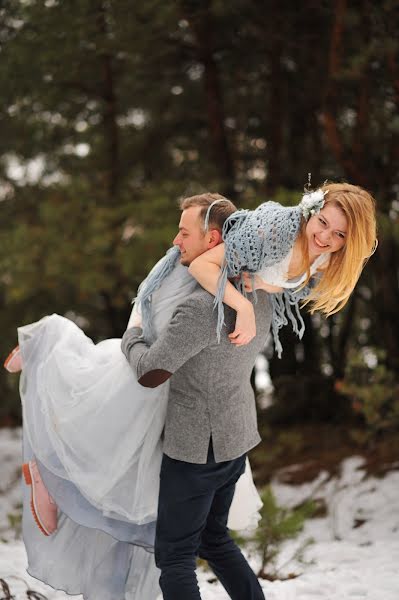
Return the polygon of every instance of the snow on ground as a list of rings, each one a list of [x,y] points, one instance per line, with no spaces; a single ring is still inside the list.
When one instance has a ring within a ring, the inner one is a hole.
[[[299,574],[298,578],[275,582],[261,581],[267,600],[399,600],[399,471],[391,471],[382,478],[366,477],[361,457],[353,457],[342,462],[340,477],[330,478],[328,473],[321,473],[314,481],[298,486],[287,485],[276,481],[272,484],[279,504],[290,507],[311,496],[323,500],[327,508],[327,517],[309,520],[300,536],[295,540],[285,543],[277,561],[282,574],[295,573]],[[0,437],[0,575],[8,584],[15,600],[27,599],[27,589],[42,593],[49,600],[81,599],[81,595],[72,597],[49,588],[26,574],[26,557],[23,544],[18,535],[18,517],[21,498],[20,493],[21,431],[1,429]],[[212,578],[209,572],[199,571],[199,581],[203,600],[228,600],[227,596],[220,584],[207,581]],[[305,564],[290,560],[298,546],[309,537],[314,540],[305,553]],[[250,554],[248,558],[255,569],[259,567],[259,558]]]

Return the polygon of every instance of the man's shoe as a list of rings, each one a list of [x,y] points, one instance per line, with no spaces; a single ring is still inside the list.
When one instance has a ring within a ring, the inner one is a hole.
[[[22,359],[20,349],[18,345],[16,348],[14,348],[7,358],[4,363],[4,368],[11,373],[16,373],[22,370]]]
[[[22,469],[23,474],[26,484],[32,486],[31,497],[31,510],[34,518],[39,528],[45,536],[50,536],[57,528],[57,505],[49,494],[44,484],[37,466],[36,461],[33,460],[23,464]]]

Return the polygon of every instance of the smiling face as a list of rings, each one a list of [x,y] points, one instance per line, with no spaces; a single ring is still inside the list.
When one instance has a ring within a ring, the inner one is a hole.
[[[319,213],[312,216],[307,223],[306,228],[306,235],[308,243],[309,253],[310,260],[324,253],[329,253],[338,251],[345,245],[348,227],[347,220],[342,210],[332,203],[327,203]]]
[[[173,244],[179,247],[181,255],[180,259],[181,265],[189,266],[193,260],[222,241],[220,232],[214,228],[204,233],[203,226],[203,222],[200,215],[202,208],[201,206],[193,206],[182,211],[179,226],[179,232],[173,241]]]

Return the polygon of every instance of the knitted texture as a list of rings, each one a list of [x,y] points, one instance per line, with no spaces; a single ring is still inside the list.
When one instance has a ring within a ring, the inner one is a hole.
[[[281,262],[292,247],[299,232],[304,212],[303,202],[294,207],[285,207],[273,201],[262,203],[256,210],[239,210],[228,217],[224,225],[222,234],[225,245],[225,257],[218,283],[214,304],[218,312],[217,333],[219,341],[224,321],[223,299],[228,278],[240,277],[234,284],[245,295],[242,273],[246,271],[254,275],[263,268]],[[279,330],[290,321],[295,332],[301,339],[305,328],[304,323],[299,311],[299,302],[308,295],[313,284],[312,279],[310,284],[300,289],[287,289],[280,293],[271,295],[273,309],[272,332],[276,351],[280,358],[282,351],[282,346],[279,339]],[[175,247],[168,251],[166,255],[154,268],[140,287],[136,300],[140,303],[143,322],[143,336],[150,342],[153,338],[151,311],[151,296],[174,267],[180,255],[179,249]],[[321,206],[317,206],[316,211],[320,210]]]
[[[273,201],[262,203],[257,209],[251,211],[247,210],[237,211],[228,217],[223,227],[223,238],[226,246],[225,251],[225,260],[228,266],[229,277],[238,275],[245,271],[252,273],[259,271],[262,267],[266,267],[281,261],[289,252],[298,234],[302,216],[301,207],[284,207]]]
[[[273,201],[262,203],[255,211],[243,210],[235,212],[226,220],[223,230],[223,239],[225,243],[225,259],[219,280],[214,304],[218,311],[217,334],[219,340],[224,321],[223,299],[228,278],[241,276],[236,286],[244,293],[242,274],[245,270],[253,275],[263,268],[278,263],[283,260],[292,247],[299,232],[304,210],[301,205],[294,207],[285,207]],[[278,294],[271,294],[273,307],[272,330],[276,351],[281,358],[282,348],[278,335],[279,329],[291,321],[294,331],[301,338],[304,332],[304,323],[299,311],[299,300],[303,298],[304,289],[301,295],[296,295],[295,290],[290,289]]]

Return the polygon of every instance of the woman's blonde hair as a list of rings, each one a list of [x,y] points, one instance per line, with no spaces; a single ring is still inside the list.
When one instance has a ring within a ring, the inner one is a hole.
[[[337,312],[345,306],[361,274],[362,270],[368,259],[374,252],[377,245],[375,200],[367,191],[360,187],[346,183],[326,183],[321,188],[325,193],[325,206],[330,204],[340,208],[347,220],[347,229],[345,245],[339,250],[331,254],[327,269],[318,272],[319,280],[303,304],[311,303],[310,312],[321,311],[328,316]],[[306,221],[301,230],[299,237],[300,246],[306,259],[305,269],[310,277],[306,233]]]

